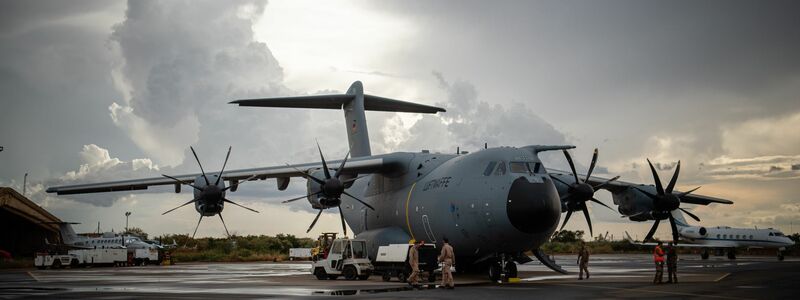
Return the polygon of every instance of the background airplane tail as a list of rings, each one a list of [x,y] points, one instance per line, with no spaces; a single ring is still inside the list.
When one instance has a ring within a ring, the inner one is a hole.
[[[57,222],[46,222],[52,224],[56,224],[59,226],[59,230],[61,235],[62,243],[65,244],[73,244],[78,240],[78,236],[74,230],[71,225],[74,224],[78,224],[80,223]]]
[[[683,214],[680,210],[676,209],[672,211],[671,212],[671,213],[676,222],[677,227],[686,227],[690,226],[687,222],[683,215]]]
[[[366,110],[392,112],[429,113],[445,112],[445,109],[441,108],[364,94],[363,87],[361,81],[356,81],[349,88],[346,94],[322,95],[287,97],[279,97],[255,99],[247,99],[231,101],[230,103],[242,106],[267,107],[318,108],[316,109],[340,109],[344,111],[346,127],[351,157],[371,156],[371,151],[365,114]]]

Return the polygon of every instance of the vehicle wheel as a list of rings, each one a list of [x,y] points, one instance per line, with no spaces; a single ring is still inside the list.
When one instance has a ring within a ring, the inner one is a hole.
[[[71,262],[70,267],[73,268],[77,268],[79,265],[79,261],[77,259],[73,259]]]
[[[491,263],[489,266],[488,270],[488,274],[489,280],[493,282],[498,282],[496,281],[500,280],[501,274],[501,268],[499,264],[497,263]]]
[[[436,275],[434,271],[435,270],[431,270],[430,272],[429,270],[428,281],[430,283],[432,283],[436,281]]]
[[[314,273],[315,277],[319,280],[324,280],[328,279],[328,276],[325,271],[324,268],[320,267],[317,267],[314,271]]]
[[[506,276],[509,278],[514,278],[518,277],[517,267],[515,263],[513,262],[508,262],[506,265],[507,270],[506,271]]]
[[[357,279],[358,273],[357,275],[357,271],[354,266],[350,265],[345,267],[342,272],[343,275],[346,280],[353,280]]]
[[[62,268],[62,265],[60,260],[55,260],[52,265],[51,268],[52,269],[57,269]]]
[[[382,275],[382,280],[386,282],[391,281],[391,274],[388,272],[384,272]]]
[[[399,281],[404,283],[406,282],[409,275],[410,274],[406,274],[406,272],[402,271],[397,274],[397,277]]]
[[[150,262],[149,258],[147,258],[142,261],[142,266],[145,266],[150,264]]]

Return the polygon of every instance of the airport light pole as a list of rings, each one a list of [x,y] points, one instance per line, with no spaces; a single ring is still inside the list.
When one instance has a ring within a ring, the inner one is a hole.
[[[126,219],[126,221],[125,232],[128,233],[128,218],[131,214],[131,212],[127,212],[125,213]]]

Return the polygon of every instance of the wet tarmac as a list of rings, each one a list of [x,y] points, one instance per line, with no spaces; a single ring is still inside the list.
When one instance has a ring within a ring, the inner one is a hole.
[[[653,269],[650,255],[594,255],[590,263],[591,278],[587,280],[578,280],[574,256],[556,256],[556,260],[572,274],[558,274],[535,262],[519,266],[520,283],[491,283],[482,275],[455,275],[457,288],[453,290],[436,289],[434,284],[420,289],[411,289],[408,285],[395,280],[385,283],[378,275],[363,281],[331,280],[317,281],[309,272],[310,263],[304,262],[280,263],[198,263],[161,266],[48,270],[0,270],[0,299],[113,299],[169,298],[174,299],[205,298],[249,299],[270,298],[328,298],[335,296],[354,298],[415,298],[438,299],[551,298],[702,298],[755,299],[796,298],[800,289],[796,282],[800,275],[800,259],[790,258],[780,263],[773,257],[741,257],[733,262],[718,256],[705,261],[696,257],[683,256],[678,266],[680,284],[652,285]]]

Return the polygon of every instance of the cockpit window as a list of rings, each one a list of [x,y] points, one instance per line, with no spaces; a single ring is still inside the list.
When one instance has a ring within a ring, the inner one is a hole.
[[[771,232],[770,231],[769,236],[773,236],[775,235]]]
[[[483,174],[485,175],[483,176],[490,176],[495,167],[497,163],[498,162],[492,161],[487,166]]]
[[[528,165],[529,169],[534,173],[543,173],[544,169],[541,167],[541,163],[535,162],[529,162]]]
[[[506,172],[506,165],[504,161],[499,161],[497,168],[494,173],[494,175],[504,175]]]
[[[777,236],[785,236],[783,234],[779,232],[775,232],[774,235]]]
[[[510,162],[509,164],[510,172],[513,173],[531,173],[526,162]]]

